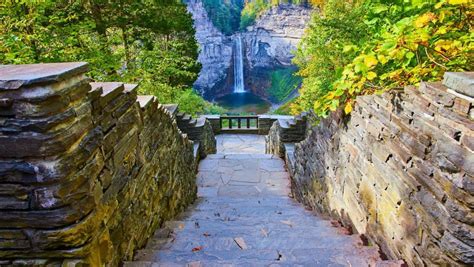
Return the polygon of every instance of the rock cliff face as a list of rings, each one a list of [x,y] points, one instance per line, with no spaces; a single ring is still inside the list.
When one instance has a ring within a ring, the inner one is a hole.
[[[276,69],[288,67],[292,65],[291,61],[294,56],[293,52],[296,48],[304,33],[306,27],[310,19],[311,9],[302,6],[286,5],[280,5],[269,10],[258,19],[253,26],[248,27],[245,33],[244,32],[246,65],[246,88],[258,95],[267,98],[268,96],[267,90],[271,85],[271,72]]]
[[[265,90],[270,86],[270,72],[277,68],[291,66],[292,53],[301,39],[310,17],[311,9],[302,6],[286,5],[282,5],[270,9],[258,18],[253,26],[248,27],[242,34],[244,54],[246,88],[261,96],[266,97]],[[225,36],[213,25],[201,1],[197,0],[190,0],[188,4],[188,10],[193,16],[196,33],[196,38],[200,46],[201,51],[199,57],[202,67],[199,77],[194,86],[205,98],[210,99],[231,92],[233,80],[233,41],[235,36]]]
[[[245,39],[245,54],[250,71],[255,68],[261,67],[266,68],[272,68],[282,66],[289,66],[293,57],[293,52],[296,48],[303,35],[310,18],[311,9],[302,6],[286,5],[281,5],[270,9],[257,20],[254,25],[247,28],[247,31],[243,35]]]
[[[219,91],[225,90],[225,85],[229,75],[229,71],[232,61],[233,47],[231,38],[220,32],[212,23],[201,1],[199,0],[190,0],[187,4],[188,10],[192,15],[196,32],[196,38],[200,47],[200,52],[198,60],[202,64],[202,68],[198,78],[194,85],[196,90],[209,99],[216,95],[223,94]]]

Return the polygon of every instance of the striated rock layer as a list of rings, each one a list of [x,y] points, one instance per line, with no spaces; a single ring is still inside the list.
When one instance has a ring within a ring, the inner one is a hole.
[[[215,27],[209,17],[201,1],[199,0],[190,0],[187,4],[188,10],[192,15],[194,22],[194,27],[196,31],[196,38],[200,47],[200,51],[198,60],[202,64],[202,68],[194,85],[196,90],[208,99],[225,92],[226,88],[225,84],[229,84],[233,80],[229,77],[229,71],[232,62],[233,48],[233,43],[230,37],[226,36]]]
[[[291,65],[291,61],[294,56],[293,53],[303,36],[311,15],[311,9],[303,6],[289,5],[280,5],[269,9],[256,20],[254,25],[247,27],[247,31],[243,33],[246,48],[245,51],[246,57],[250,71],[255,68],[261,67],[268,68],[272,68],[276,66],[287,66]]]
[[[151,96],[137,96],[137,86],[123,83],[91,83],[85,75],[88,63],[59,63],[0,67],[0,265],[13,265],[42,266],[48,264],[70,266],[85,264],[92,266],[117,266],[120,260],[131,258],[135,249],[144,245],[148,237],[166,220],[172,218],[196,198],[196,183],[195,179],[197,163],[193,153],[193,143],[179,130],[171,113]]]
[[[350,117],[344,117],[341,112],[336,112],[316,126],[309,126],[305,139],[294,146],[279,143],[282,137],[276,139],[280,126],[276,122],[270,132],[267,145],[267,151],[281,151],[282,147],[286,148],[285,157],[292,176],[293,192],[298,200],[319,211],[330,214],[359,233],[378,243],[389,258],[404,259],[409,266],[458,266],[474,264],[474,98],[474,73],[447,73],[444,83],[422,83],[419,88],[411,87],[379,96],[373,95],[358,97],[356,105]]]
[[[265,90],[271,87],[271,72],[276,69],[290,67],[292,66],[293,53],[302,38],[311,16],[311,9],[303,6],[291,5],[280,5],[270,9],[264,13],[258,18],[253,26],[248,27],[246,32],[243,33],[244,39],[246,70],[245,74],[246,80],[246,88],[258,95],[267,98],[269,93]]]

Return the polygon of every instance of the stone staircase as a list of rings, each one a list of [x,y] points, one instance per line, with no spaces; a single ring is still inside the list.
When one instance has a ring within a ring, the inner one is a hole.
[[[281,135],[280,135],[285,141],[286,142],[296,142],[301,141],[304,136],[305,130],[306,130],[307,118],[307,113],[305,112],[298,115],[293,118],[287,119],[278,119],[278,123],[280,126],[281,130]]]
[[[278,119],[272,126],[268,134],[265,138],[266,148],[266,153],[278,155],[283,158],[285,155],[287,148],[291,150],[295,143],[302,141],[305,137],[307,125],[307,119],[308,115],[305,111],[299,115],[292,118],[286,118]]]
[[[193,140],[199,140],[202,132],[202,128],[204,127],[206,122],[206,118],[204,117],[193,118],[192,116],[183,112],[180,112],[176,114],[176,119],[178,126],[180,130],[187,134],[190,139]]]
[[[179,107],[175,104],[168,104],[164,106],[170,113],[175,119],[178,127],[181,131],[186,134],[189,139],[194,141],[194,156],[204,158],[207,154],[216,153],[216,143],[212,127],[209,121],[204,117],[194,118],[190,115],[183,112],[179,112]]]
[[[125,267],[166,266],[340,266],[373,266],[381,262],[377,247],[365,246],[359,236],[350,234],[347,229],[340,227],[338,223],[319,218],[291,198],[288,173],[286,172],[283,160],[273,155],[265,154],[245,154],[223,153],[210,155],[200,163],[198,178],[198,201],[174,221],[167,222],[154,236],[145,247],[137,252],[133,261],[123,263]],[[261,142],[263,151],[263,139],[256,139],[251,136],[247,140],[252,143]],[[227,148],[236,146],[225,144]],[[247,137],[240,136],[241,141]],[[232,138],[225,141],[232,142]]]

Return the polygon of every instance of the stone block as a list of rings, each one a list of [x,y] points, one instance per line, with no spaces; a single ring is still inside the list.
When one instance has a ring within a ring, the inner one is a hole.
[[[42,83],[51,83],[61,81],[78,74],[85,73],[88,69],[88,64],[84,62],[74,62],[70,63],[56,63],[36,64],[14,65],[4,65],[0,71],[0,90],[15,90],[21,87]]]
[[[469,101],[468,100],[457,97],[456,97],[454,101],[453,110],[458,113],[464,116],[468,116],[472,105],[473,104]],[[474,86],[473,89],[474,91]]]
[[[86,95],[90,88],[88,83],[88,79],[79,77],[75,79],[61,82],[57,84],[48,85],[22,89],[13,93],[0,91],[0,98],[7,99],[11,99],[11,105],[7,108],[0,108],[0,116],[5,116],[19,118],[37,118],[55,115],[78,103],[78,99],[80,99]]]
[[[30,156],[30,157],[53,156],[66,151],[76,142],[86,133],[92,129],[92,120],[89,113],[77,119],[69,126],[51,133],[43,134],[38,133],[33,135],[27,134],[22,134],[11,136],[6,136],[4,135],[0,136],[0,153],[3,157],[18,158],[26,157]]]
[[[465,95],[470,97],[474,97],[474,73],[472,72],[445,72],[444,77],[443,84],[448,87],[457,92]]]

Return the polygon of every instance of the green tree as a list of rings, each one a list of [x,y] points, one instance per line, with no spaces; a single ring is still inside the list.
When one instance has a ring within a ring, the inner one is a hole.
[[[204,6],[214,26],[218,28],[222,32],[227,35],[232,34],[239,29],[240,18],[240,14],[243,7],[243,0],[202,0]]]
[[[88,61],[91,66],[90,74],[96,81],[115,81],[140,83],[142,92],[154,94],[163,102],[177,102],[182,94],[187,94],[198,74],[201,65],[197,62],[198,48],[194,35],[193,21],[184,4],[176,0],[58,0],[43,0],[39,1],[7,1],[0,5],[0,64],[13,64],[72,61]]]

